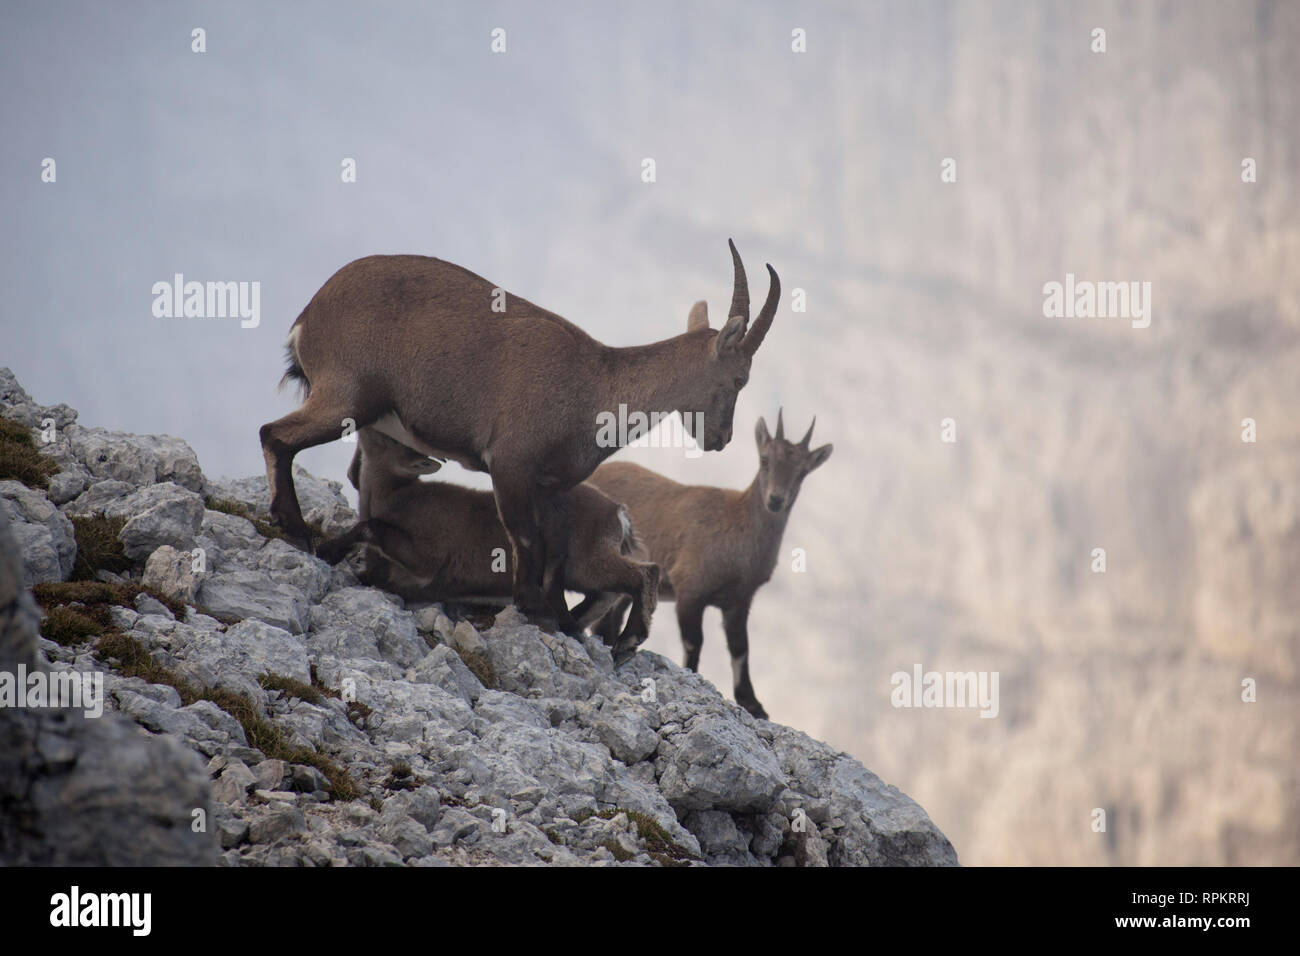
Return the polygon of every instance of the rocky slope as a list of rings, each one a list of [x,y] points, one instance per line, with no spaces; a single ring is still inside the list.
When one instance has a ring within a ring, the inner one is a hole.
[[[184,441],[80,427],[72,408],[36,405],[7,370],[0,370],[0,413],[24,426],[58,469],[44,488],[0,480],[0,667],[104,674],[105,714],[97,719],[69,709],[0,708],[0,807],[0,863],[311,865],[567,864],[955,865],[954,848],[916,803],[847,756],[793,729],[749,717],[698,675],[645,651],[616,672],[603,644],[544,632],[508,608],[491,620],[454,620],[438,605],[415,607],[359,583],[349,566],[333,568],[266,533],[264,479],[208,480]],[[337,485],[299,471],[296,483],[307,517],[329,531],[354,517]]]

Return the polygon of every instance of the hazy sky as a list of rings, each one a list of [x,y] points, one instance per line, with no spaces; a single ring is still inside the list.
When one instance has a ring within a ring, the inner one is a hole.
[[[735,235],[756,276],[797,237],[764,235],[771,208],[809,171],[789,169],[777,156],[798,120],[772,114],[761,87],[793,70],[788,21],[773,10],[736,5],[737,30],[718,35],[726,20],[716,9],[693,30],[686,5],[566,4],[562,23],[535,4],[125,4],[29,4],[8,13],[0,45],[5,141],[0,189],[8,223],[0,277],[6,289],[4,359],[39,400],[72,403],[87,424],[184,436],[213,475],[255,473],[262,468],[256,428],[293,406],[273,390],[282,369],[281,343],[296,314],[334,270],[356,257],[379,252],[418,252],[453,260],[571,319],[615,345],[651,341],[682,331],[691,301],[707,296],[722,311],[731,281],[725,239]],[[228,320],[153,318],[151,287],[177,273],[189,279],[261,282],[261,325],[247,330]],[[345,449],[305,453],[303,463],[338,478],[346,462]],[[657,183],[639,181],[644,157],[657,160]],[[357,182],[340,182],[343,159],[356,159]],[[491,53],[491,30],[505,29],[506,53]],[[56,160],[57,182],[40,181],[43,158]],[[206,30],[206,53],[191,52],[193,27]]]

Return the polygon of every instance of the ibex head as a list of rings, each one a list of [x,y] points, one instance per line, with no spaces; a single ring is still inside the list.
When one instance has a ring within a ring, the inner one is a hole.
[[[360,473],[363,468],[373,469],[372,473],[384,472],[392,478],[412,480],[439,470],[443,463],[406,446],[374,428],[370,427],[360,430],[358,446],[348,472],[349,479],[355,488],[360,488]]]
[[[803,438],[797,445],[784,439],[782,414],[779,410],[775,436],[769,435],[765,421],[760,416],[755,432],[760,459],[760,465],[757,481],[760,498],[767,510],[774,513],[788,512],[797,497],[803,479],[830,457],[834,445],[829,444],[810,450],[810,442],[816,417]]]
[[[693,437],[707,452],[725,448],[732,436],[734,408],[739,391],[747,382],[752,359],[772,323],[780,296],[780,280],[771,266],[767,264],[770,280],[768,296],[753,326],[749,327],[750,309],[748,285],[744,268],[734,243],[729,239],[734,268],[734,290],[727,321],[722,329],[704,340],[708,360],[706,372],[698,378],[690,395],[678,409]],[[706,303],[700,301],[691,309],[688,320],[688,332],[709,330]]]

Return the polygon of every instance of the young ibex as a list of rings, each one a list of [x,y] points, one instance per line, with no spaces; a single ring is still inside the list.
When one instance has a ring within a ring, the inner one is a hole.
[[[351,529],[318,545],[317,553],[332,564],[342,559],[354,545],[364,544],[381,556],[378,569],[373,567],[373,555],[367,554],[368,570],[378,572],[370,582],[380,584],[410,600],[435,600],[510,597],[509,541],[500,522],[492,494],[444,482],[423,482],[419,476],[438,470],[441,464],[370,428],[361,429],[349,476],[360,495],[360,520]],[[612,591],[625,596],[632,606],[626,627],[613,643],[616,662],[621,663],[646,639],[657,599],[660,571],[657,565],[627,557],[642,549],[625,508],[589,484],[581,483],[551,498],[555,513],[542,519],[543,530],[554,534],[566,558],[564,570],[569,587],[592,596]]]
[[[553,496],[582,482],[617,446],[597,441],[599,418],[623,406],[645,413],[679,411],[693,437],[706,450],[720,450],[730,441],[736,396],[747,381],[752,358],[772,323],[781,287],[771,265],[769,295],[751,329],[746,273],[732,242],[734,288],[729,317],[721,330],[710,330],[704,302],[691,309],[687,332],[653,344],[622,348],[605,346],[565,320],[520,298],[509,298],[489,281],[443,260],[412,255],[372,256],[344,265],[315,295],[291,328],[287,343],[289,365],[284,379],[300,382],[308,397],[299,409],[260,428],[274,518],[293,540],[312,546],[291,479],[291,462],[299,451],[341,437],[346,428],[374,427],[427,456],[453,460],[491,475],[496,505],[514,556],[512,599],[523,612],[537,612],[547,602],[567,630],[576,626],[564,603],[563,556],[552,554],[538,521]]]
[[[773,574],[784,529],[804,477],[829,459],[833,445],[809,449],[813,426],[797,445],[784,439],[782,418],[779,412],[775,436],[770,436],[762,417],[755,427],[760,463],[756,479],[743,491],[680,484],[633,463],[611,462],[598,467],[589,481],[630,510],[633,522],[648,549],[649,559],[661,565],[660,599],[674,600],[687,668],[697,670],[703,640],[702,619],[706,606],[720,607],[731,658],[736,702],[758,718],[768,716],[756,697],[749,676],[747,620],[753,595]],[[621,599],[596,628],[605,638],[617,626],[627,602]]]

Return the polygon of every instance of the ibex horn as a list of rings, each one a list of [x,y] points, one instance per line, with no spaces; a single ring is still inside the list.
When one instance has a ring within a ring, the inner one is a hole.
[[[779,278],[771,265],[767,264],[770,280],[769,293],[759,315],[746,336],[742,341],[742,347],[748,355],[752,356],[761,343],[771,324],[779,303],[781,289]]]
[[[800,447],[807,449],[809,446],[810,440],[813,433],[813,429],[815,426],[816,418],[814,417],[807,432],[800,443]]]
[[[729,246],[733,260],[734,278],[733,298],[728,312],[727,317],[739,315],[743,317],[747,324],[750,317],[750,308],[747,279],[744,267],[733,240],[729,239]]]

